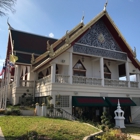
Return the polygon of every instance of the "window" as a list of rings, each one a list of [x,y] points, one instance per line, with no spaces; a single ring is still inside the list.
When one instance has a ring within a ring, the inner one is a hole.
[[[111,79],[111,73],[106,64],[104,66],[104,78],[107,79]]]
[[[59,98],[56,94],[55,99],[55,104],[56,102],[55,107],[69,107],[69,96],[67,95],[60,95],[60,96]]]
[[[73,75],[78,76],[86,76],[86,70],[84,66],[80,60],[75,64],[75,66],[73,68]]]

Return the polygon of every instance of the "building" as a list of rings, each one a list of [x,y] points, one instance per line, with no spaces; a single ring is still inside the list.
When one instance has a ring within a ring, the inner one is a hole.
[[[7,60],[10,53],[12,53],[19,57],[15,67],[11,71],[11,78],[13,81],[9,90],[8,97],[13,105],[22,104],[33,101],[41,103],[46,102],[47,104],[46,96],[52,96],[51,103],[57,108],[62,108],[68,112],[78,117],[81,115],[87,118],[97,120],[105,108],[109,110],[112,116],[117,105],[118,99],[120,100],[120,103],[125,112],[127,120],[140,121],[140,63],[136,57],[136,50],[133,51],[122,35],[121,33],[112,20],[106,10],[104,10],[94,18],[86,25],[82,22],[80,23],[71,30],[66,32],[64,36],[58,40],[26,33],[12,29],[9,30],[9,37],[7,53]],[[131,81],[130,75],[136,75],[136,81]],[[121,77],[126,77],[126,80],[120,80]],[[61,104],[56,104],[57,101]]]

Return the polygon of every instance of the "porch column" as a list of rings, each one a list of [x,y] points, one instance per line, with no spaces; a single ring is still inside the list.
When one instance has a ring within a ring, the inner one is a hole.
[[[27,66],[27,80],[30,80],[30,66]]]
[[[140,88],[140,74],[136,74],[136,80],[138,83],[138,88]]]
[[[126,79],[128,82],[128,86],[130,89],[130,82],[129,69],[129,64],[128,60],[125,64],[126,74]]]
[[[70,52],[69,55],[69,83],[72,84],[72,68],[73,70],[72,65],[72,59],[73,61],[72,56],[72,52]]]
[[[56,71],[56,63],[52,63],[51,66],[51,83],[55,83],[55,79]]]
[[[21,74],[20,76],[21,68],[19,65],[15,65],[15,69],[14,78],[15,86],[18,87],[19,87],[20,79]]]
[[[101,80],[101,85],[104,86],[104,70],[103,61],[103,57],[101,57],[100,60],[100,68]]]

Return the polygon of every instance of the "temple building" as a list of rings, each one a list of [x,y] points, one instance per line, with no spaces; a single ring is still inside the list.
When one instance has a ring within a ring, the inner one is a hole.
[[[20,31],[10,28],[9,31],[7,54],[7,61],[10,53],[15,54],[18,58],[14,66],[11,70],[10,77],[11,75],[8,96],[10,103],[14,105],[21,104],[29,104],[38,102],[39,104],[46,103],[47,105],[47,97],[51,95],[52,99],[51,102],[55,108],[62,108],[71,114],[77,117],[82,117],[93,120],[98,121],[104,109],[108,109],[113,116],[119,99],[120,104],[126,115],[126,123],[132,121],[140,121],[140,63],[136,57],[136,50],[133,51],[111,18],[106,10],[104,10],[94,18],[86,25],[82,22],[77,25],[71,30],[66,32],[66,33],[61,39],[54,39]],[[135,81],[130,78],[133,74]],[[59,100],[60,104],[56,104]]]

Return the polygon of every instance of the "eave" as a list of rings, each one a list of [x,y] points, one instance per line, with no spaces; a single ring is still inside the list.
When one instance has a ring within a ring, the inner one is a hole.
[[[76,41],[92,27],[98,20],[102,18],[104,21],[104,22],[114,38],[121,48],[122,50],[123,51],[127,53],[134,66],[140,70],[140,64],[137,59],[134,58],[134,54],[131,48],[124,38],[123,36],[108,14],[107,11],[103,11],[99,14],[92,20],[87,24],[81,28],[78,29],[75,33],[70,35],[74,30],[75,29],[76,30],[80,25],[75,27],[75,28],[69,32],[70,37],[69,40],[69,44],[63,44],[59,49],[55,51],[53,58],[49,58],[42,62],[32,70],[35,71],[39,69],[40,67],[44,67],[43,66],[57,57],[68,49],[75,44]],[[61,38],[61,39],[57,41],[53,44],[53,48],[55,49],[55,47],[56,47],[66,39],[66,34],[65,36]],[[41,58],[42,60],[44,56],[42,54],[42,56],[37,58],[36,61],[35,63],[40,62],[37,60],[38,58],[41,62]]]

